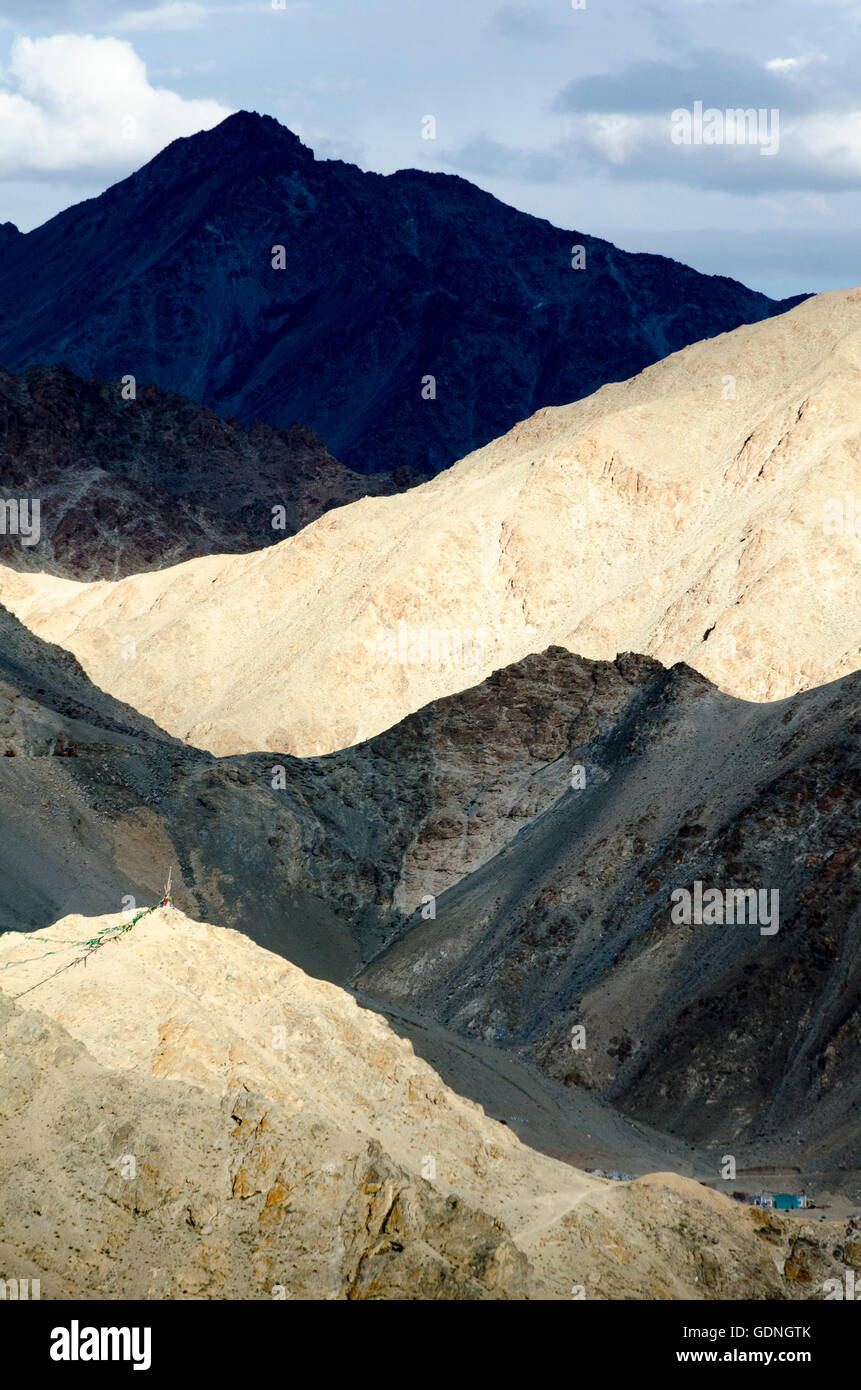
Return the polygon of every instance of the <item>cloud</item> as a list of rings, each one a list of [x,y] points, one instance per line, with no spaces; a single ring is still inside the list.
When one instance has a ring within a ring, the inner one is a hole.
[[[779,107],[783,113],[815,110],[821,103],[822,89],[798,76],[808,65],[799,60],[777,60],[777,64],[761,64],[746,56],[705,49],[692,54],[685,64],[656,61],[634,62],[616,73],[600,74],[577,79],[561,91],[554,100],[553,109],[558,112],[613,114],[659,114],[700,100],[705,107],[731,108],[742,107]],[[829,77],[829,85],[847,79],[852,75],[834,72]]]
[[[166,32],[199,29],[210,15],[207,7],[192,0],[172,0],[172,3],[164,3],[150,9],[141,9],[123,12],[111,22],[110,27],[117,32]]]
[[[5,15],[3,21],[8,27],[15,27],[18,23],[30,21],[40,26],[44,23],[55,24],[62,20],[67,20],[73,14],[77,7],[74,0],[40,0],[38,16],[34,16],[31,0],[7,0],[4,4]]]
[[[553,111],[570,116],[569,132],[554,148],[565,157],[568,174],[602,172],[614,180],[641,183],[656,181],[726,192],[764,195],[790,190],[829,192],[861,190],[861,105],[852,68],[842,61],[832,62],[817,52],[759,63],[744,55],[700,50],[681,62],[636,62],[621,71],[581,78],[565,87],[553,101]],[[676,109],[692,110],[695,102],[722,112],[751,109],[779,113],[779,149],[765,160],[757,143],[742,144],[676,145],[671,141],[671,112]],[[827,62],[827,81],[823,81],[823,67]]]
[[[856,227],[838,230],[790,226],[770,229],[768,233],[710,228],[693,231],[652,231],[602,225],[601,234],[627,250],[663,255],[682,261],[707,274],[729,274],[747,284],[755,285],[778,298],[804,290],[822,292],[857,284],[859,279],[857,250],[860,232]],[[803,216],[804,208],[799,205],[795,217]]]
[[[212,127],[231,113],[231,109],[211,100],[185,100],[172,90],[150,86],[145,65],[128,42],[120,39],[66,34],[37,39],[18,37],[12,45],[10,64],[0,86],[0,177],[30,178],[56,173],[75,176],[122,172],[135,168],[173,140]]]
[[[512,179],[528,182],[555,182],[565,173],[566,159],[561,153],[553,151],[520,150],[501,143],[484,134],[468,142],[455,151],[440,151],[438,162],[449,165],[475,177]]]
[[[828,61],[823,55],[815,54],[807,54],[797,57],[776,57],[766,62],[765,66],[769,71],[786,72],[799,71],[815,62],[824,62]]]
[[[271,0],[183,0],[128,0],[124,6],[108,0],[40,0],[36,7],[31,0],[3,0],[4,17],[0,18],[0,27],[27,28],[38,30],[81,30],[115,34],[120,33],[175,32],[199,30],[217,20],[239,15],[273,13]],[[289,0],[287,8],[296,11],[310,8],[309,0]]]
[[[211,23],[230,19],[237,16],[261,15],[286,12],[296,15],[303,15],[311,8],[307,0],[296,0],[292,3],[286,3],[276,12],[267,0],[239,0],[235,3],[209,4],[198,3],[198,0],[166,0],[156,6],[125,11],[105,21],[100,27],[113,32],[176,32],[198,30]]]
[[[550,22],[542,12],[534,7],[513,4],[503,6],[492,14],[488,21],[487,27],[492,33],[506,38],[534,40],[542,40],[551,37],[559,31],[559,25]]]
[[[667,119],[592,116],[584,119],[576,138],[562,143],[569,156],[569,170],[601,170],[616,180],[643,183],[662,181],[700,189],[761,196],[788,191],[832,192],[861,190],[861,111],[835,118],[815,116],[780,122],[780,147],[772,157],[762,158],[757,144],[673,145],[670,136],[670,123]]]
[[[762,158],[758,144],[680,145],[672,143],[670,115],[641,117],[622,113],[576,116],[574,131],[548,149],[515,148],[482,135],[453,150],[440,151],[439,162],[470,177],[533,183],[575,184],[584,177],[602,176],[615,182],[648,185],[673,184],[699,190],[713,190],[762,198],[800,191],[810,196],[861,191],[861,110],[838,117],[811,116],[780,124],[779,148],[772,157]]]
[[[825,115],[780,122],[780,146],[773,157],[762,158],[757,144],[672,145],[668,120],[606,117],[586,117],[577,139],[564,143],[570,157],[569,168],[588,167],[592,173],[601,168],[614,179],[635,182],[663,181],[701,189],[760,196],[791,190],[823,193],[861,190],[861,111],[834,118]]]

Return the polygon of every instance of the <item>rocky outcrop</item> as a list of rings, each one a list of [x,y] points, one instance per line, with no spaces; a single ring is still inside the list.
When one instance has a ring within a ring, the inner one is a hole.
[[[104,1045],[87,1046],[87,1031],[65,1013],[62,1027],[29,995],[16,1006],[0,994],[0,1151],[3,1157],[0,1263],[6,1278],[40,1278],[42,1298],[473,1299],[524,1297],[528,1260],[513,1244],[502,1223],[422,1178],[418,1161],[411,1172],[392,1159],[374,1136],[374,1114],[334,1114],[330,1067],[338,1036],[320,1037],[315,1053],[294,1033],[279,1056],[282,1078],[297,1057],[317,1072],[318,1085],[300,1102],[289,1085],[262,1091],[251,1085],[251,1054],[272,1048],[272,1028],[242,1046],[234,1036],[218,1063],[218,1022],[202,1007],[195,1018],[181,1018],[162,990],[157,1055],[133,1065],[105,1055]],[[100,1011],[129,996],[101,978],[101,958],[88,961],[87,1007],[96,1030]],[[170,940],[175,944],[189,931],[192,955],[203,931],[174,914],[169,920]],[[77,918],[67,936],[90,933],[102,924]],[[129,971],[126,943],[103,948]],[[378,1044],[370,1069],[380,1082],[385,1057]],[[127,1011],[122,1032],[129,1043],[137,1024]],[[224,1077],[200,1075],[205,1056]],[[21,971],[2,976],[21,988]],[[353,1056],[349,1027],[342,1045]],[[391,1064],[396,1065],[398,1040],[393,1038]],[[412,1061],[417,1078],[430,1070]],[[410,1115],[404,1111],[399,1123],[409,1131]],[[219,950],[231,939],[222,932]]]
[[[0,370],[0,499],[39,499],[38,543],[25,545],[8,524],[0,537],[2,562],[81,580],[115,579],[172,565],[197,556],[255,551],[293,534],[330,509],[365,496],[392,493],[421,480],[413,469],[366,479],[337,463],[314,432],[298,424],[275,430],[257,421],[247,431],[234,419],[225,420],[177,393],[142,384],[128,400],[123,382],[80,378],[64,367],[34,367],[17,376]]]
[[[810,1150],[851,1160],[858,1094],[853,1058],[861,1019],[861,978],[857,964],[861,821],[858,814],[860,702],[857,676],[775,705],[753,706],[729,700],[685,667],[666,672],[640,657],[604,669],[550,652],[515,669],[554,671],[568,697],[567,720],[557,711],[556,738],[523,778],[527,789],[521,802],[509,784],[503,744],[501,775],[486,803],[479,792],[430,846],[421,831],[407,857],[405,879],[422,864],[428,893],[443,885],[448,844],[476,849],[484,816],[490,811],[489,855],[436,898],[433,919],[419,907],[422,870],[413,881],[414,916],[359,978],[369,995],[411,1007],[475,1038],[531,1056],[566,1084],[594,1089],[632,1113],[694,1140],[760,1141],[776,1133],[799,1133]],[[779,926],[765,935],[757,926],[673,921],[674,892],[704,889],[753,889],[779,895]],[[524,699],[518,718],[505,704],[508,741],[528,746],[533,712]],[[495,815],[509,800],[534,814],[515,821],[503,847]],[[594,696],[567,682],[577,665],[586,666],[603,694]],[[585,1029],[585,1047],[572,1044],[576,1027]]]

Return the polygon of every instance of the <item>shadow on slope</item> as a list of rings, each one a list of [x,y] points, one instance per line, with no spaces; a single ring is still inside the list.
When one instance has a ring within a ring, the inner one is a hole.
[[[72,657],[42,644],[8,614],[0,612],[0,741],[11,754],[0,762],[0,927],[43,927],[71,910],[100,913],[159,897],[168,865],[174,865],[174,900],[188,915],[232,926],[316,976],[357,986],[443,1068],[461,1034],[472,1050],[459,1086],[483,1099],[475,1045],[506,1052],[553,1081],[549,1116],[568,1086],[698,1144],[794,1135],[835,1158],[852,1153],[858,1134],[859,926],[858,675],[771,705],[750,705],[724,695],[688,669],[633,656],[593,663],[554,648],[494,674],[483,685],[428,706],[371,741],[326,757],[302,760],[270,753],[220,759],[180,744],[91,685]],[[780,890],[780,930],[771,937],[749,928],[673,924],[670,894],[694,883]],[[586,1026],[587,1047],[571,1050],[573,1026]],[[514,1102],[507,1079],[493,1112]]]

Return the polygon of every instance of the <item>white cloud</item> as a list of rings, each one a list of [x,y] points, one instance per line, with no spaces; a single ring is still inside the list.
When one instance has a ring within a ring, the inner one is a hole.
[[[586,120],[584,134],[595,150],[613,165],[624,165],[632,159],[648,134],[658,124],[655,118],[642,119],[619,113],[606,115],[602,114],[590,115]]]
[[[237,0],[233,3],[203,4],[193,0],[167,0],[153,8],[127,10],[99,27],[112,32],[176,32],[202,29],[205,24],[210,25],[237,17],[279,15],[287,14],[297,17],[307,17],[314,12],[308,0],[286,0],[276,8],[270,0]]]
[[[776,57],[766,62],[764,66],[767,70],[784,74],[788,74],[800,72],[813,64],[820,65],[828,62],[827,56],[818,52],[810,52],[797,57],[780,58]]]
[[[771,169],[761,173],[758,147],[741,142],[695,149],[676,146],[670,142],[668,118],[593,115],[579,121],[577,139],[566,142],[569,155],[592,152],[615,175],[640,180],[667,179],[681,183],[749,192],[755,186],[763,193],[780,189],[806,190],[811,197],[831,191],[861,188],[861,110],[799,116],[779,121],[780,142]],[[730,131],[735,123],[727,119]]]
[[[211,100],[186,100],[169,89],[150,86],[145,65],[127,40],[65,34],[32,40],[21,36],[13,42],[10,63],[0,82],[0,176],[30,177],[49,173],[116,172],[138,167],[172,140],[212,127],[231,113],[229,108]]]
[[[210,13],[205,6],[190,0],[173,0],[148,10],[132,10],[121,13],[109,26],[117,32],[176,31],[195,29],[200,28]]]

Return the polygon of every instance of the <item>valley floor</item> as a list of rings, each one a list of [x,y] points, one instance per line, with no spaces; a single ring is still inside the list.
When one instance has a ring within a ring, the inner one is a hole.
[[[488,1115],[510,1127],[524,1144],[582,1170],[635,1175],[668,1171],[693,1179],[729,1196],[734,1190],[749,1193],[805,1190],[812,1195],[816,1207],[783,1213],[789,1220],[845,1220],[861,1212],[861,1166],[825,1170],[805,1162],[802,1152],[789,1141],[764,1141],[761,1147],[738,1146],[736,1179],[721,1180],[722,1150],[695,1146],[622,1114],[609,1103],[585,1091],[562,1086],[510,1052],[459,1035],[413,1013],[357,993],[357,1002],[384,1016],[394,1031],[409,1039],[418,1055],[428,1062],[453,1090],[479,1103]],[[562,1193],[552,1205],[549,1221],[559,1219],[566,1209]],[[531,1229],[531,1210],[525,1211],[525,1229]]]

